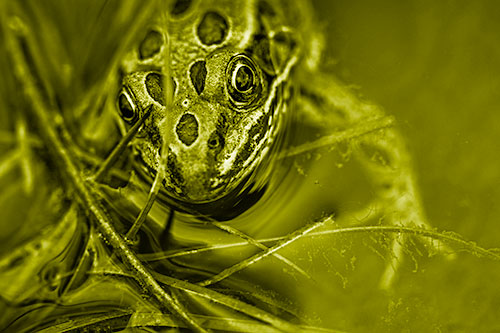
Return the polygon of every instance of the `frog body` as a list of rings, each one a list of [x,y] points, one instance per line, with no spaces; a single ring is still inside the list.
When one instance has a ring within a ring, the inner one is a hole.
[[[165,12],[161,12],[123,62],[124,74],[122,89],[118,98],[118,109],[124,121],[131,124],[138,120],[148,108],[154,108],[133,142],[137,157],[136,169],[151,182],[158,170],[165,167],[166,175],[162,192],[177,205],[172,209],[217,218],[223,210],[236,210],[233,215],[222,214],[236,226],[235,218],[245,210],[233,208],[244,202],[245,209],[253,206],[261,196],[251,194],[265,187],[275,168],[302,152],[310,152],[320,147],[345,143],[370,179],[372,196],[362,208],[353,212],[339,211],[340,220],[357,221],[381,217],[393,225],[429,227],[419,197],[411,160],[402,136],[392,120],[380,107],[362,100],[355,92],[322,69],[323,36],[316,22],[309,3],[305,1],[256,0],[237,1],[195,1],[177,0],[169,3]],[[289,127],[293,120],[294,129],[308,126],[318,140],[296,147],[284,146],[284,135],[297,136]],[[395,272],[402,247],[396,238],[393,242],[394,262],[388,265],[382,283],[388,286]],[[183,239],[192,239],[194,233],[190,230]],[[204,239],[206,231],[198,228]]]

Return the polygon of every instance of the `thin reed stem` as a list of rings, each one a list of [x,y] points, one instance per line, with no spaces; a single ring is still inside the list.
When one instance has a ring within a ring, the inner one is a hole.
[[[114,147],[112,151],[98,169],[93,177],[93,181],[100,182],[102,179],[114,165],[119,157],[123,152],[126,148],[128,144],[134,137],[140,128],[144,123],[151,113],[152,109],[152,105],[148,108],[147,108],[144,114],[130,129],[122,138],[118,144]]]

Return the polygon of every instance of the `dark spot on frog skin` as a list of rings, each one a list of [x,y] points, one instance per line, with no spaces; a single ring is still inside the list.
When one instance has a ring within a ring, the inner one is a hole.
[[[274,9],[267,1],[263,0],[260,0],[258,4],[258,11],[260,15],[262,15],[271,16],[271,17],[276,15],[276,13]]]
[[[188,10],[192,3],[192,0],[177,0],[173,5],[171,10],[171,14],[175,16],[176,16],[180,15],[184,13]]]
[[[206,62],[204,61],[197,61],[191,66],[189,71],[191,80],[195,89],[198,94],[199,95],[203,92],[205,84],[206,74],[207,76]]]
[[[221,151],[224,146],[225,142],[224,138],[217,130],[213,132],[212,132],[209,138],[208,143],[208,147],[212,150],[214,151],[214,155],[216,155]]]
[[[194,143],[198,136],[198,123],[194,115],[189,113],[185,113],[180,119],[176,127],[176,132],[179,140],[187,146],[189,146]]]
[[[145,83],[148,94],[157,102],[161,104],[163,106],[165,106],[165,103],[163,91],[163,82],[162,77],[160,74],[156,73],[152,73],[148,74],[145,79]]]
[[[270,36],[272,30],[274,30],[273,28],[279,25],[280,19],[277,14],[277,12],[273,6],[268,2],[264,0],[260,0],[257,5],[257,11],[258,13],[257,18],[259,25],[259,34],[266,36]]]
[[[177,159],[176,155],[174,154],[170,148],[169,148],[168,152],[167,163],[167,168],[169,171],[167,174],[169,178],[169,181],[175,186],[181,189],[183,188],[184,180],[183,176],[182,175],[179,170]]]
[[[159,52],[163,43],[163,37],[161,33],[155,30],[149,30],[144,39],[139,46],[139,58],[142,60],[151,58]]]
[[[228,24],[226,19],[216,12],[212,11],[207,11],[209,12],[205,13],[200,23],[197,28],[198,37],[203,44],[210,46],[210,45],[219,44],[223,42],[227,35],[228,29]]]
[[[278,72],[282,72],[287,62],[289,61],[297,46],[297,42],[293,33],[286,31],[278,31],[273,37],[271,44],[271,58],[275,68]]]
[[[208,147],[210,152],[209,153],[212,157],[212,159],[215,163],[219,154],[223,149],[225,145],[225,138],[227,134],[228,126],[228,121],[225,114],[221,113],[219,116],[217,124],[215,130],[211,133],[209,138],[207,142]]]
[[[143,127],[142,133],[141,134],[145,139],[148,142],[155,148],[153,149],[159,150],[162,144],[162,138],[158,128],[155,124],[158,121],[157,116],[154,116],[149,119],[147,119]]]

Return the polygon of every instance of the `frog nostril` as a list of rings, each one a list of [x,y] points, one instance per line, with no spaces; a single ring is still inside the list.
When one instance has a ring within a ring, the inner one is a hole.
[[[211,139],[208,143],[209,147],[213,149],[218,147],[219,146],[219,142],[218,138],[215,138]]]
[[[180,119],[176,127],[176,132],[179,139],[182,142],[187,146],[189,146],[194,143],[198,136],[198,123],[194,115],[189,113],[185,113]]]
[[[210,136],[208,142],[208,146],[209,148],[214,150],[219,151],[221,150],[224,144],[224,141],[220,134],[218,132],[214,131]]]

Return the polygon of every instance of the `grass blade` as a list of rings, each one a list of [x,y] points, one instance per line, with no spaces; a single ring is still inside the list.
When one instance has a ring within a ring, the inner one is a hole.
[[[304,227],[288,235],[281,241],[277,244],[272,247],[234,265],[224,270],[218,274],[206,280],[199,283],[199,285],[204,286],[210,285],[220,281],[241,270],[255,263],[279,250],[307,234],[311,232],[315,229],[328,223],[332,223],[332,219],[329,217],[321,221]]]

